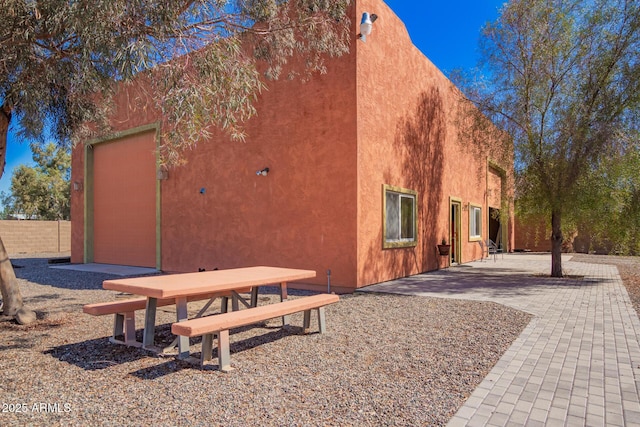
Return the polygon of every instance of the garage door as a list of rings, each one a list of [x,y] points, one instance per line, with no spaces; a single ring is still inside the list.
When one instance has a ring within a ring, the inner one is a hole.
[[[156,188],[155,131],[137,134],[113,141],[96,144],[93,148],[93,247],[94,262],[135,266],[156,267]]]

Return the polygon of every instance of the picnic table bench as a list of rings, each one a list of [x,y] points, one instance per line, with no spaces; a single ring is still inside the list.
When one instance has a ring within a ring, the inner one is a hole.
[[[114,315],[114,320],[112,336],[109,341],[116,343],[139,347],[143,344],[138,342],[135,337],[136,326],[135,325],[135,312],[146,308],[147,301],[147,297],[136,297],[126,299],[83,305],[83,313],[96,316],[109,315]],[[235,298],[230,292],[214,292],[204,294],[192,295],[187,298],[187,302],[206,300],[210,300],[200,311],[197,317],[206,311],[217,297],[221,297],[221,312],[226,312],[228,309],[228,301],[229,297]],[[162,307],[176,304],[176,298],[157,299],[156,307]],[[240,293],[250,292],[251,288],[237,290]],[[124,340],[120,340],[116,337],[123,335]],[[237,309],[236,304],[234,301],[234,309]]]
[[[324,307],[328,305],[339,301],[339,296],[332,294],[319,294],[272,304],[236,311],[173,323],[171,329],[172,333],[179,336],[190,337],[202,336],[201,364],[202,368],[208,360],[212,360],[213,334],[217,335],[219,369],[224,372],[232,370],[230,363],[230,353],[229,330],[235,328],[253,324],[278,317],[304,311],[303,332],[308,333],[310,328],[311,310],[317,310],[319,332],[324,333],[326,329]]]
[[[248,308],[257,307],[259,287],[269,285],[278,285],[280,292],[280,301],[287,301],[287,282],[315,277],[316,271],[264,266],[177,274],[137,277],[103,281],[103,289],[111,290],[143,296],[130,302],[120,301],[101,304],[89,304],[82,309],[85,313],[97,315],[115,314],[113,341],[157,351],[164,351],[178,346],[179,358],[189,357],[189,339],[185,336],[178,336],[172,344],[164,349],[157,349],[154,344],[157,306],[176,304],[176,318],[178,322],[188,320],[187,302],[213,296],[223,296],[221,312],[225,313],[228,299],[232,299],[232,309],[237,312],[240,302]],[[133,319],[136,310],[145,309],[145,320],[142,344],[135,340],[135,324]],[[251,294],[249,302],[239,295],[249,290]],[[116,340],[115,334],[125,333],[125,342]],[[287,315],[283,315],[283,324],[288,323]],[[208,305],[195,316],[200,317]]]

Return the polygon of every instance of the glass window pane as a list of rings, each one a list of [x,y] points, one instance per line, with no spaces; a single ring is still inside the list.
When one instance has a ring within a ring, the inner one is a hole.
[[[470,237],[480,237],[481,233],[482,217],[481,208],[477,207],[471,207],[470,212]]]
[[[402,220],[401,237],[403,239],[414,239],[414,226],[415,222],[414,217],[414,198],[410,197],[401,197],[401,216]]]
[[[386,240],[398,240],[400,237],[400,232],[399,228],[400,224],[399,217],[399,194],[395,193],[387,192],[385,196],[386,198]]]

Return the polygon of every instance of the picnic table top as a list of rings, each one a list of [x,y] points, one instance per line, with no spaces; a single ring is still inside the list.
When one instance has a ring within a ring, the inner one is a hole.
[[[153,276],[103,281],[103,289],[112,290],[155,298],[161,298],[180,297],[211,292],[223,292],[243,288],[294,281],[316,277],[316,272],[312,270],[306,270],[264,266],[220,270]]]

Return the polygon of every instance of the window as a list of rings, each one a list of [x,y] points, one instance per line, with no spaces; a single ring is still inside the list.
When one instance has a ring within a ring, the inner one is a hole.
[[[383,188],[383,237],[383,248],[393,248],[415,246],[417,243],[417,192],[401,188],[385,185]]]
[[[482,207],[469,204],[469,215],[470,221],[469,232],[469,236],[470,240],[480,240],[482,233]]]

